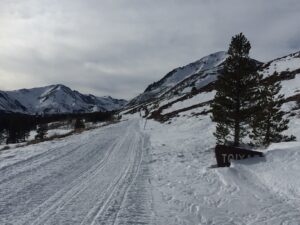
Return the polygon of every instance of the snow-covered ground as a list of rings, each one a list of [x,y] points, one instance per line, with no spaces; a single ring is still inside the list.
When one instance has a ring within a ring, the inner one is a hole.
[[[50,138],[57,137],[65,135],[70,134],[74,131],[74,125],[71,123],[66,122],[64,123],[60,122],[56,122],[54,123],[48,123],[48,129],[45,136],[46,138]],[[29,140],[30,141],[36,140],[35,139],[36,134],[37,136],[37,130],[34,130],[30,131],[29,136],[27,137],[25,142],[21,142],[16,144],[6,144],[6,142],[4,138],[1,143],[1,140],[0,143],[0,149],[2,149],[6,147],[10,148],[14,148],[18,146],[25,146]],[[85,128],[90,129],[94,129],[102,127],[110,124],[110,122],[99,122],[95,123],[91,122],[85,122]],[[51,127],[55,127],[56,128],[51,128]]]
[[[300,61],[300,52],[298,52],[293,54],[292,54],[275,60],[270,62],[270,64],[263,72],[264,75],[270,75],[274,73],[275,71],[279,73],[283,71],[293,71],[297,69],[299,69]]]
[[[168,225],[241,225],[271,225],[300,224],[300,142],[273,144],[265,151],[266,157],[233,162],[231,168],[211,168],[216,164],[213,150],[215,143],[213,136],[214,126],[208,115],[191,116],[201,108],[182,113],[173,119],[169,125],[139,118],[138,114],[123,116],[126,121],[67,137],[63,140],[57,140],[0,152],[0,224],[54,224],[145,224]],[[300,119],[292,119],[288,133],[300,137]]]
[[[207,92],[196,95],[189,99],[183,101],[179,101],[175,103],[170,107],[164,110],[163,110],[162,114],[170,113],[171,112],[185,108],[198,104],[206,102],[213,99],[215,95],[216,92],[214,91],[210,92]]]
[[[55,225],[72,224],[126,224],[151,223],[151,195],[147,185],[149,181],[147,163],[149,159],[147,154],[149,143],[147,136],[141,132],[139,120],[128,121],[75,135],[66,138],[62,141],[56,141],[46,142],[21,148],[0,152],[0,224],[11,224],[15,225],[22,224],[38,224],[42,225],[51,224]]]
[[[214,126],[209,116],[192,117],[190,112],[185,112],[179,117],[174,118],[170,124],[163,124],[153,121],[148,121],[145,132],[149,134],[152,147],[150,152],[152,160],[151,169],[152,184],[154,203],[154,210],[157,220],[157,224],[214,224],[218,225],[247,224],[268,224],[272,225],[281,224],[300,224],[300,142],[273,144],[266,150],[266,157],[234,162],[230,168],[210,168],[216,163],[213,150],[215,143],[213,136]],[[300,138],[300,119],[291,120],[289,132]]]
[[[282,81],[282,86],[281,93],[285,95],[285,97],[289,97],[298,94],[300,94],[300,74],[298,74],[294,77],[296,78],[291,80],[286,80]]]

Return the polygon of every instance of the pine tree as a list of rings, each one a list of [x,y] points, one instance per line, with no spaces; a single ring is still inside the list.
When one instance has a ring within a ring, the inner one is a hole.
[[[227,141],[228,136],[230,133],[230,131],[227,125],[226,124],[226,123],[219,122],[216,126],[216,132],[214,134],[217,140],[217,144],[225,144],[225,145],[229,144],[228,139]]]
[[[45,138],[47,134],[48,129],[48,125],[46,124],[40,124],[37,129],[37,135],[35,137],[36,140],[41,140],[45,139]]]
[[[6,144],[10,144],[17,143],[19,142],[21,138],[20,129],[19,127],[20,121],[18,116],[12,116],[12,117],[8,119],[7,134]]]
[[[17,130],[15,126],[10,126],[8,130],[7,135],[6,144],[9,144],[18,143],[20,139],[20,135],[18,130]]]
[[[0,144],[4,143],[5,140],[7,135],[6,134],[6,130],[3,128],[1,128],[0,131]]]
[[[272,142],[278,142],[282,141],[286,137],[281,134],[284,130],[288,129],[289,120],[283,118],[285,113],[281,110],[281,107],[284,102],[284,95],[279,94],[281,87],[280,78],[278,73],[274,72],[274,74],[266,78],[262,84],[261,89],[261,97],[259,103],[259,109],[256,115],[253,119],[252,126],[253,130],[250,136],[255,140],[258,145],[268,146]]]
[[[0,145],[3,141],[5,136],[4,134],[5,130],[4,123],[3,124],[2,120],[0,120]]]
[[[197,89],[196,86],[193,86],[191,90],[191,94],[194,95],[198,94],[197,93]]]
[[[84,129],[85,127],[85,125],[82,119],[77,118],[74,125],[74,129],[76,130],[80,129]]]
[[[234,146],[239,146],[241,141],[248,133],[248,127],[251,121],[251,117],[255,112],[257,107],[256,102],[259,97],[258,87],[261,80],[262,76],[257,73],[257,66],[255,61],[249,58],[249,54],[251,47],[250,43],[242,33],[240,33],[232,38],[228,52],[229,55],[224,64],[224,68],[216,82],[216,93],[214,101],[212,104],[212,119],[217,123],[215,135],[218,144],[226,144],[233,143]]]

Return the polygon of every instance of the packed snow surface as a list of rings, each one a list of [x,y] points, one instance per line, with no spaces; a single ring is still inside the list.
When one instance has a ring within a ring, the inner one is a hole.
[[[31,225],[36,224],[44,225],[51,224],[55,225],[72,224],[149,224],[151,213],[151,199],[147,185],[148,181],[147,154],[148,138],[140,130],[140,125],[138,120],[130,121],[69,137],[62,141],[47,142],[22,148],[7,151],[0,154],[0,224],[27,224]]]
[[[215,127],[211,120],[209,115],[196,117],[190,115],[197,111],[181,113],[179,117],[175,117],[170,124],[163,124],[148,120],[145,130],[151,137],[151,154],[152,162],[150,166],[152,177],[151,181],[152,187],[154,210],[156,217],[157,224],[173,224],[238,225],[242,224],[253,225],[265,225],[300,224],[300,162],[300,142],[273,144],[265,151],[266,158],[257,158],[234,162],[230,168],[212,168],[216,163],[214,156],[215,141],[213,135]],[[289,130],[286,134],[295,134],[299,139],[300,129],[300,120],[292,119]]]
[[[192,116],[198,109],[193,109],[173,119],[170,124],[163,124],[150,120],[141,119],[137,114],[126,116],[127,121],[74,135],[59,141],[53,141],[0,152],[0,224],[38,224],[42,225],[57,224],[110,224],[205,225],[271,225],[300,224],[300,162],[300,142],[273,144],[265,151],[266,157],[233,162],[231,168],[211,168],[215,163],[213,148],[216,144],[212,134],[215,128],[209,116]],[[299,139],[300,129],[300,120],[292,119],[289,132],[295,134]]]

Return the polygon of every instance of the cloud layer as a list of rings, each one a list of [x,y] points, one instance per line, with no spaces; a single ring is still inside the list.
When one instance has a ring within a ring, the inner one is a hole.
[[[243,31],[252,43],[252,56],[258,60],[265,61],[300,50],[300,32],[298,28],[300,19],[300,0],[250,0],[191,0],[187,1],[177,0],[113,0],[1,0],[0,5],[0,89],[5,90],[47,85],[57,83],[62,83],[80,91],[97,95],[110,95],[121,98],[131,98],[143,91],[148,84],[159,79],[171,69],[188,63],[214,52],[227,49],[231,36]]]

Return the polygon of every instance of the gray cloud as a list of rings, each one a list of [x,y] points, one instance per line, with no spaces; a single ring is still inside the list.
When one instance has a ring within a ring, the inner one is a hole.
[[[252,43],[252,56],[258,60],[265,61],[299,50],[300,46],[298,24],[300,17],[300,4],[298,0],[254,0],[250,1],[242,0],[166,0],[162,1],[154,0],[63,0],[1,0],[0,8],[0,89],[13,89],[45,85],[56,83],[62,83],[80,91],[100,95],[111,95],[115,97],[130,98],[143,91],[148,84],[160,78],[170,70],[181,65],[189,63],[215,51],[226,50],[231,36],[239,32],[244,32]]]

